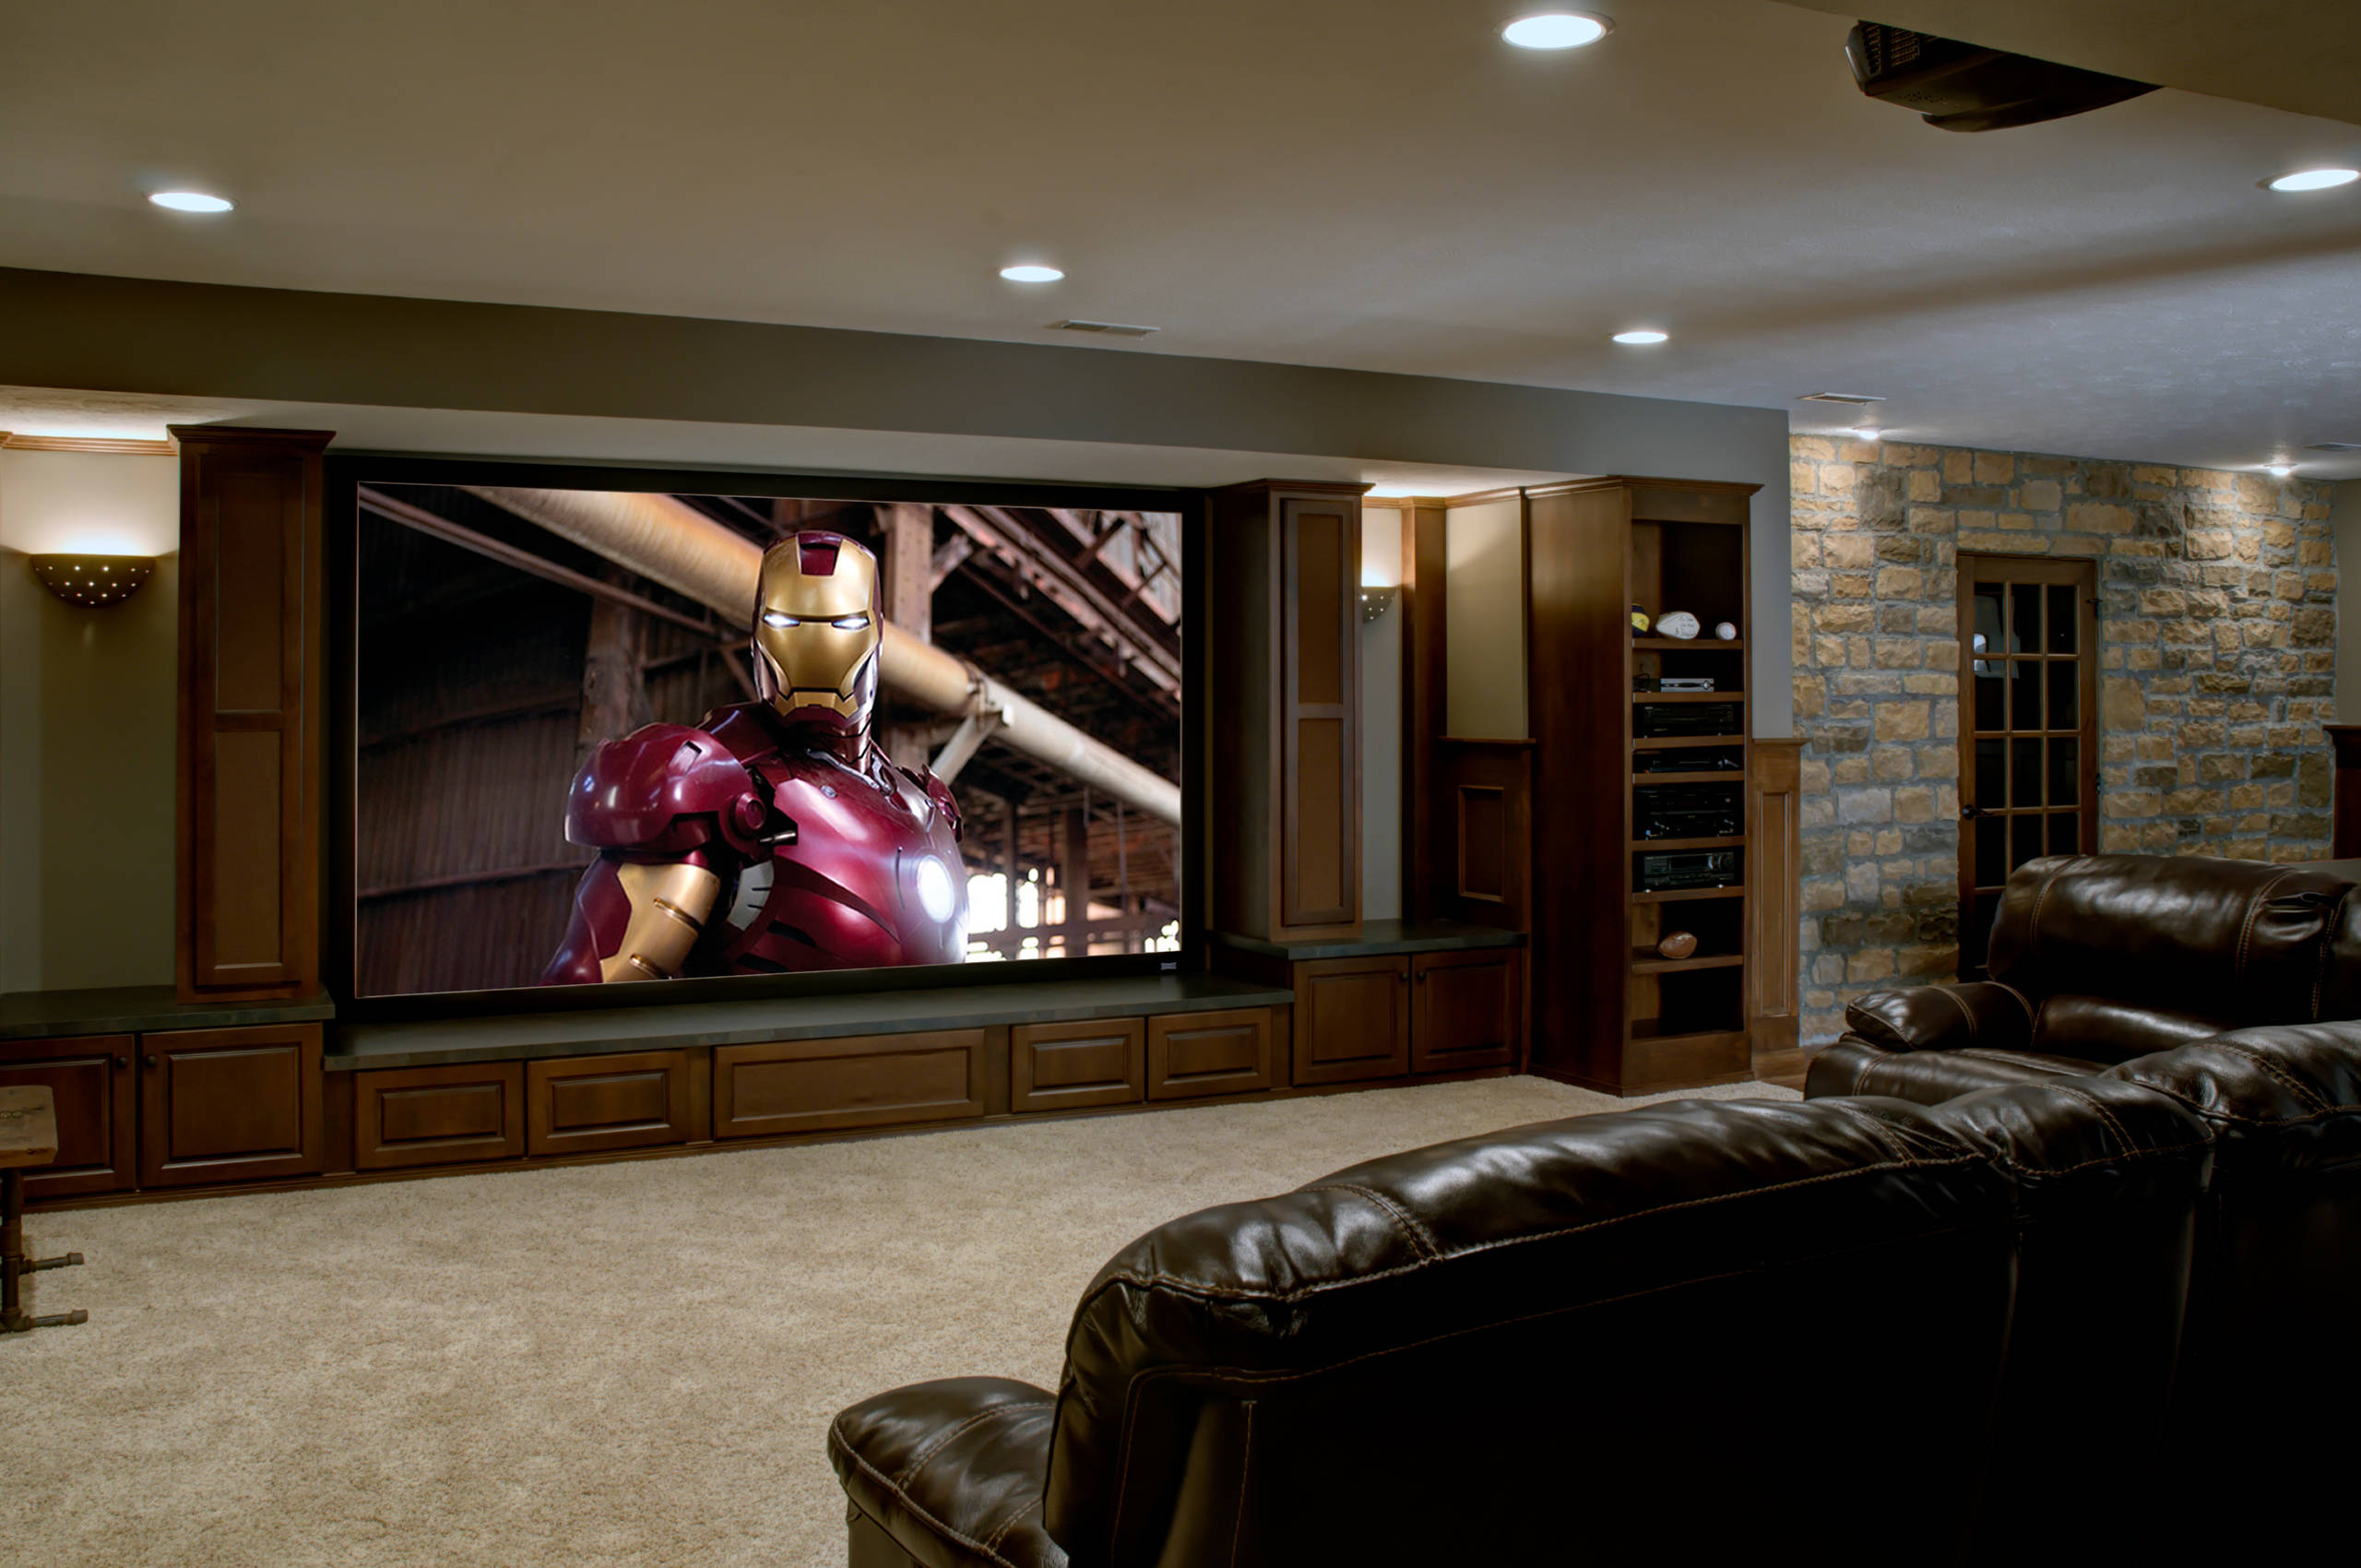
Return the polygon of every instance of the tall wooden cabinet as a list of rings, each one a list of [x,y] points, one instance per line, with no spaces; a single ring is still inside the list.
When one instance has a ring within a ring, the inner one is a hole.
[[[1361,484],[1263,481],[1212,492],[1208,591],[1219,600],[1209,620],[1211,812],[1214,925],[1218,929],[1266,939],[1354,935],[1361,924],[1358,633]]]
[[[1752,485],[1613,477],[1529,489],[1529,708],[1533,744],[1533,1071],[1622,1095],[1746,1079],[1751,1075],[1747,968],[1752,955],[1746,814],[1751,732],[1746,645],[1750,582],[1747,521]],[[1728,832],[1654,832],[1670,802],[1699,802],[1715,813],[1726,797],[1732,814]],[[1685,609],[1703,624],[1697,639],[1635,635],[1629,615],[1635,603],[1654,618]],[[1679,958],[1659,956],[1658,940],[1676,930],[1696,937],[1695,951]],[[1704,877],[1697,885],[1650,886],[1650,857],[1666,857],[1654,873]],[[1712,682],[1711,691],[1665,691],[1667,683]],[[1720,621],[1738,628],[1734,640],[1714,636]]]
[[[178,855],[178,989],[182,1001],[293,998],[320,989],[320,812],[323,783],[322,454],[332,433],[174,425],[182,478]]]

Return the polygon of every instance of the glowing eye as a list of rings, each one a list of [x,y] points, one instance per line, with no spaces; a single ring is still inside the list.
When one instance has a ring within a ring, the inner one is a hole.
[[[779,612],[768,611],[763,613],[762,620],[765,624],[776,628],[782,628],[797,626],[801,624],[797,618]]]
[[[856,614],[837,618],[830,624],[836,629],[846,631],[856,631],[864,629],[870,624],[867,615]]]

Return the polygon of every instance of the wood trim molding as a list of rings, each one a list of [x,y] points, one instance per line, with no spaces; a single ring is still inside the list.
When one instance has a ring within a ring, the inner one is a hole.
[[[38,450],[128,456],[175,456],[178,446],[169,439],[154,440],[53,435],[18,433],[0,433],[0,448],[11,450]]]
[[[1402,559],[1404,796],[1403,808],[1405,908],[1416,919],[1439,919],[1443,903],[1442,884],[1448,859],[1447,842],[1439,837],[1445,818],[1440,805],[1435,754],[1447,721],[1446,511],[1443,503],[1421,501],[1415,508],[1406,508]]]
[[[1750,754],[1748,820],[1750,853],[1752,857],[1748,1011],[1757,1077],[1799,1068],[1800,950],[1799,946],[1800,756],[1805,742],[1799,738],[1757,738]]]
[[[2331,856],[2337,859],[2361,858],[2361,725],[2332,723],[2322,725],[2331,744],[2333,762]]]

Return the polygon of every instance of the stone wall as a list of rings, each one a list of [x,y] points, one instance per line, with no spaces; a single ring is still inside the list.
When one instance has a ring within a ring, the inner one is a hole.
[[[1795,718],[1802,755],[1803,1040],[1834,1039],[1847,998],[1900,980],[1951,978],[1957,972],[1960,732],[1957,551],[2096,558],[2101,601],[2100,849],[2290,861],[2327,855],[2331,776],[2321,723],[2334,719],[2335,588],[2327,484],[2258,475],[1800,435],[1792,439]]]

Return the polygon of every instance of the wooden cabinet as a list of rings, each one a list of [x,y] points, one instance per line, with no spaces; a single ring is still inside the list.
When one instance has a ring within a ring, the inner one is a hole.
[[[1253,1008],[1154,1016],[1146,1021],[1146,1097],[1151,1100],[1174,1100],[1264,1090],[1276,1087],[1280,1058],[1276,1017],[1273,1008]]]
[[[30,1201],[128,1189],[136,1182],[136,1092],[132,1072],[136,1042],[131,1035],[101,1036],[0,1042],[0,1087],[45,1086],[53,1092],[58,1144],[56,1158],[49,1165],[23,1171],[26,1195]]]
[[[1144,1098],[1146,1021],[1133,1018],[1014,1026],[1010,1032],[1010,1108],[1014,1112],[1136,1103]]]
[[[321,1029],[314,1024],[154,1033],[141,1037],[141,1185],[154,1187],[231,1182],[270,1181],[317,1173],[323,1166],[324,1140]]]
[[[522,1064],[515,1062],[354,1073],[354,1168],[368,1170],[513,1158],[524,1154]]]
[[[986,1111],[986,1030],[971,1028],[715,1047],[713,1054],[713,1134],[718,1139],[979,1118]]]
[[[321,459],[331,433],[177,425],[182,482],[177,862],[178,986],[182,999],[294,997],[319,988],[319,817],[322,783],[323,680]]]
[[[1211,492],[1210,566],[1226,584],[1211,645],[1212,687],[1223,695],[1209,718],[1216,767],[1210,807],[1221,828],[1212,880],[1216,918],[1223,929],[1265,938],[1351,934],[1360,927],[1360,832],[1358,638],[1361,485],[1264,481]]]
[[[1523,995],[1520,951],[1510,948],[1419,954],[1412,957],[1411,1069],[1418,1073],[1513,1064],[1518,1059],[1522,1037]]]
[[[527,1063],[528,1151],[540,1156],[650,1146],[688,1142],[694,1136],[690,1053],[685,1049],[633,1053],[545,1059]]]
[[[1308,961],[1294,964],[1293,1082],[1299,1087],[1403,1075],[1409,1071],[1411,1023],[1409,956],[1399,954]]]

